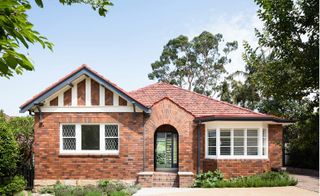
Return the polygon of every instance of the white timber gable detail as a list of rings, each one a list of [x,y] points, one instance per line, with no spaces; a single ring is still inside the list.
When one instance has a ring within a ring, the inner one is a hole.
[[[130,102],[122,97],[118,94],[110,89],[105,87],[88,76],[82,75],[46,99],[42,102],[43,104],[40,108],[42,112],[88,112],[86,113],[95,112],[143,112],[140,108],[136,107]],[[33,108],[37,113],[38,109]]]

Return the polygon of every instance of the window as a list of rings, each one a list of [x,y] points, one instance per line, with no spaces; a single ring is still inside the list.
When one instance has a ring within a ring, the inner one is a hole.
[[[105,125],[105,150],[117,150],[118,148],[118,126],[116,125]]]
[[[118,154],[119,150],[119,126],[116,124],[61,124],[61,130],[60,137],[61,135],[60,146],[60,153],[73,154]]]
[[[233,145],[234,149],[233,147],[234,153],[232,154],[237,155],[244,155],[244,141],[245,139],[244,134],[244,130],[242,129],[234,129],[234,141]]]
[[[265,159],[268,158],[268,150],[267,152],[268,144],[268,132],[267,128],[221,128],[217,127],[207,129],[206,138],[206,158],[237,159],[252,159],[261,158]]]
[[[262,155],[266,155],[267,153],[268,144],[267,143],[267,131],[264,127],[263,129],[262,138]]]
[[[62,136],[63,150],[76,150],[76,138],[75,125],[63,125],[62,128]]]
[[[258,155],[258,130],[254,129],[248,129],[247,132],[247,155]]]
[[[99,150],[100,146],[100,145],[99,138],[100,140],[99,134],[100,130],[99,129],[99,125],[82,125],[81,128],[81,149],[84,150]]]
[[[227,129],[223,129],[221,130],[220,131],[220,154],[223,155],[231,155],[231,131]]]
[[[216,155],[216,130],[208,130],[208,154],[211,155]]]

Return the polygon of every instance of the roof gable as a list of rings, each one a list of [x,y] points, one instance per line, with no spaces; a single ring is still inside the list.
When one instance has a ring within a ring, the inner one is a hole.
[[[138,101],[133,98],[126,92],[122,89],[93,70],[88,67],[88,66],[84,64],[77,69],[70,73],[47,88],[43,91],[36,95],[32,98],[20,106],[20,111],[21,113],[25,112],[29,110],[36,105],[40,103],[68,85],[69,85],[75,80],[83,75],[85,75],[93,79],[97,82],[101,84],[103,86],[117,93],[126,100],[132,104],[136,105],[138,107],[145,112],[148,113],[150,112],[149,109]]]

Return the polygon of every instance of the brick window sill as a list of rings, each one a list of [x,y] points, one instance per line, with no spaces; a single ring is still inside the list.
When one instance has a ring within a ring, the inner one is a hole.
[[[65,153],[61,153],[60,152],[59,157],[111,157],[118,158],[121,156],[118,154],[103,154],[105,153],[97,154],[83,154],[75,153],[71,153],[63,154]]]

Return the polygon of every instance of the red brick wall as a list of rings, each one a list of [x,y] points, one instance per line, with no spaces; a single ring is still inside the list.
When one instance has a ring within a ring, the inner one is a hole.
[[[268,133],[269,145],[268,150],[270,162],[270,167],[273,168],[278,168],[282,167],[282,136],[283,132],[282,125],[269,125],[268,128]]]
[[[72,93],[70,88],[69,90],[65,91],[64,94],[64,106],[71,106],[71,101]]]
[[[238,160],[234,159],[235,160],[225,159],[226,160],[220,159],[216,160],[212,159],[204,159],[204,151],[203,149],[201,155],[203,162],[203,171],[209,171],[209,170],[213,171],[217,169],[220,169],[226,178],[234,177],[239,176],[248,176],[267,171],[270,171],[272,167],[277,168],[282,167],[282,150],[281,146],[282,136],[282,125],[269,125],[268,130],[269,147],[268,151],[269,155],[269,159],[260,160],[260,159],[253,160],[243,159]],[[205,137],[206,136],[202,135],[202,149],[206,148],[205,147]],[[201,132],[204,133],[206,132]]]
[[[50,101],[50,106],[58,106],[58,97],[54,98],[54,99]]]
[[[77,105],[85,105],[86,99],[86,81],[85,79],[83,80],[77,84]]]
[[[105,88],[105,105],[113,105],[113,92],[108,89]]]
[[[91,80],[91,105],[99,105],[100,95],[99,83],[95,82],[97,81]]]
[[[157,128],[162,125],[167,124],[172,126],[176,129],[178,133],[179,143],[179,149],[178,147],[179,155],[179,171],[193,171],[194,165],[193,146],[194,138],[193,131],[194,129],[193,116],[191,115],[168,99],[164,99],[153,106],[151,116],[147,120],[145,124],[146,134],[147,132],[146,139],[146,171],[154,171],[154,135]]]
[[[39,127],[39,118],[37,114],[35,116],[35,140],[34,144],[35,160],[35,179],[98,179],[105,178],[128,179],[135,179],[137,173],[141,171],[143,166],[143,116],[141,112],[134,115],[131,113],[44,113],[43,120],[43,125]],[[59,123],[120,123],[120,156],[70,156],[59,156]]]

